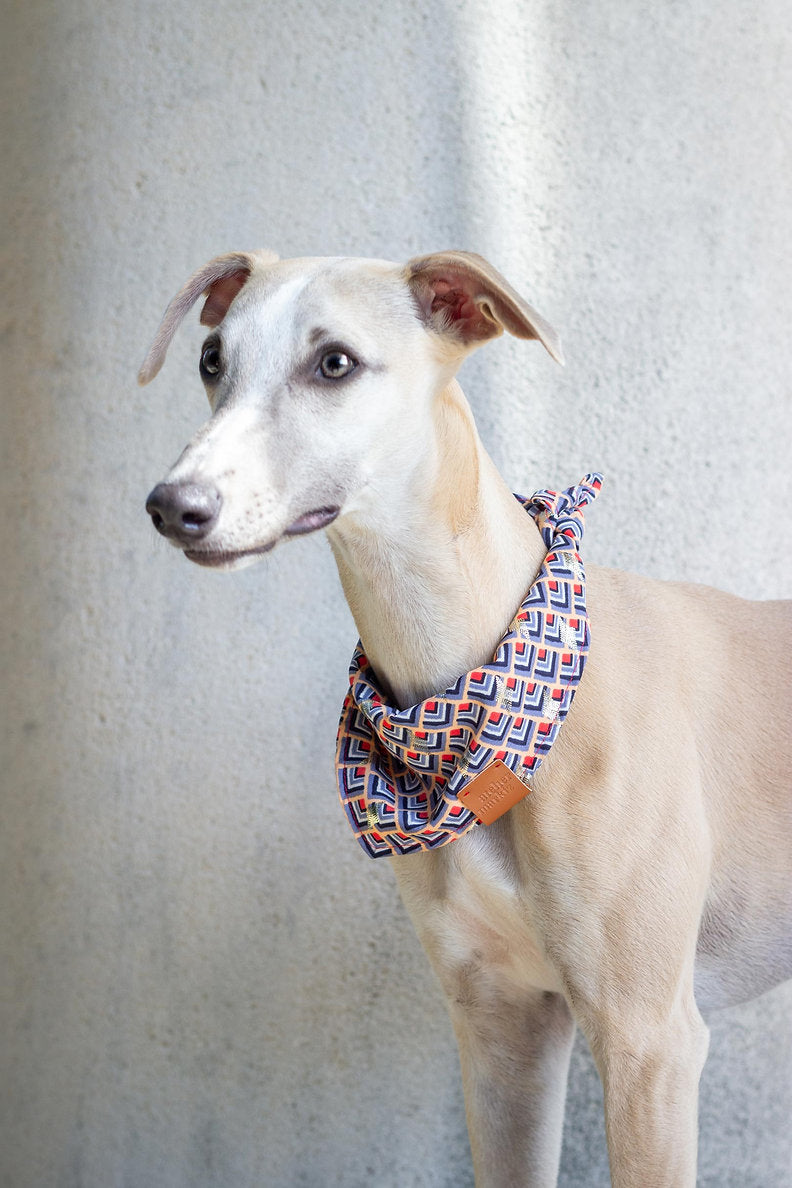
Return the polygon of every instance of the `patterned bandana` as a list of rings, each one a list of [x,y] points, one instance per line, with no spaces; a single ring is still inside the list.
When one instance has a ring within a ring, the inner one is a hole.
[[[585,599],[585,577],[579,550],[584,525],[582,509],[598,495],[603,477],[591,472],[578,485],[563,492],[539,491],[531,499],[517,498],[537,523],[548,551],[537,578],[517,612],[490,663],[460,677],[451,688],[404,711],[388,706],[359,642],[350,667],[350,686],[339,724],[336,761],[340,798],[356,838],[371,857],[407,854],[444,845],[481,823],[490,823],[532,790],[531,780],[554,741],[570,707],[584,668],[591,641]]]

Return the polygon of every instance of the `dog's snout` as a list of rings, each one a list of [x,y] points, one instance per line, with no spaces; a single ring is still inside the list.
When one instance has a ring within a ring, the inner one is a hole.
[[[178,543],[189,543],[203,538],[209,533],[217,520],[222,504],[221,494],[214,486],[192,483],[163,483],[158,484],[151,492],[146,502],[146,508],[157,531]]]

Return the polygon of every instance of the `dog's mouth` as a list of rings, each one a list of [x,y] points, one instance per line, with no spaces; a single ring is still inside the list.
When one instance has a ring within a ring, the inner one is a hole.
[[[340,512],[340,507],[334,505],[323,507],[306,513],[299,517],[282,534],[287,537],[307,534],[326,527],[336,519]]]
[[[308,534],[326,527],[336,519],[341,509],[335,505],[316,509],[303,514],[293,522],[277,537],[265,544],[249,549],[232,551],[226,550],[184,548],[184,557],[199,565],[210,568],[228,569],[250,563],[272,550],[281,539]]]

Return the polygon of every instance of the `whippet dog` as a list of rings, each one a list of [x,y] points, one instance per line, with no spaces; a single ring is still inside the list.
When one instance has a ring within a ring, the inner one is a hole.
[[[700,586],[663,582],[590,566],[587,575],[589,657],[567,717],[523,798],[491,824],[477,825],[444,845],[392,858],[402,897],[445,993],[459,1046],[476,1183],[483,1188],[556,1184],[568,1063],[576,1024],[588,1040],[603,1083],[612,1183],[620,1188],[693,1188],[696,1170],[698,1084],[708,1045],[707,1012],[760,994],[792,974],[792,602],[749,602]],[[157,529],[197,564],[230,571],[257,560],[285,538],[325,528],[368,663],[388,701],[402,711],[453,685],[461,674],[489,662],[546,559],[547,547],[535,518],[514,498],[485,451],[455,374],[466,354],[503,331],[538,341],[560,362],[560,345],[554,330],[484,259],[464,252],[442,252],[401,263],[343,258],[279,259],[267,251],[219,256],[195,274],[170,303],[139,379],[154,379],[183,315],[205,294],[201,322],[209,328],[199,365],[212,414],[146,504]]]

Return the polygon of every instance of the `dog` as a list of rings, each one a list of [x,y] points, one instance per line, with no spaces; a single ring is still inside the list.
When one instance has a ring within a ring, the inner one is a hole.
[[[589,567],[586,584],[591,639],[585,669],[551,749],[510,810],[440,846],[391,858],[401,894],[447,998],[459,1049],[476,1184],[483,1188],[556,1185],[568,1064],[576,1025],[584,1032],[602,1080],[612,1183],[619,1188],[693,1188],[696,1175],[698,1082],[707,1052],[709,1011],[752,998],[792,975],[792,674],[792,602],[749,602],[714,590]],[[154,379],[182,317],[203,296],[201,322],[209,328],[199,367],[213,414],[146,503],[156,529],[198,565],[230,570],[255,562],[284,539],[325,528],[370,669],[391,705],[405,711],[489,660],[549,554],[537,521],[512,495],[482,445],[455,372],[469,352],[505,331],[540,343],[560,362],[559,336],[487,261],[470,253],[449,250],[403,263],[343,258],[279,259],[268,251],[220,255],[193,275],[169,305],[138,379]]]

